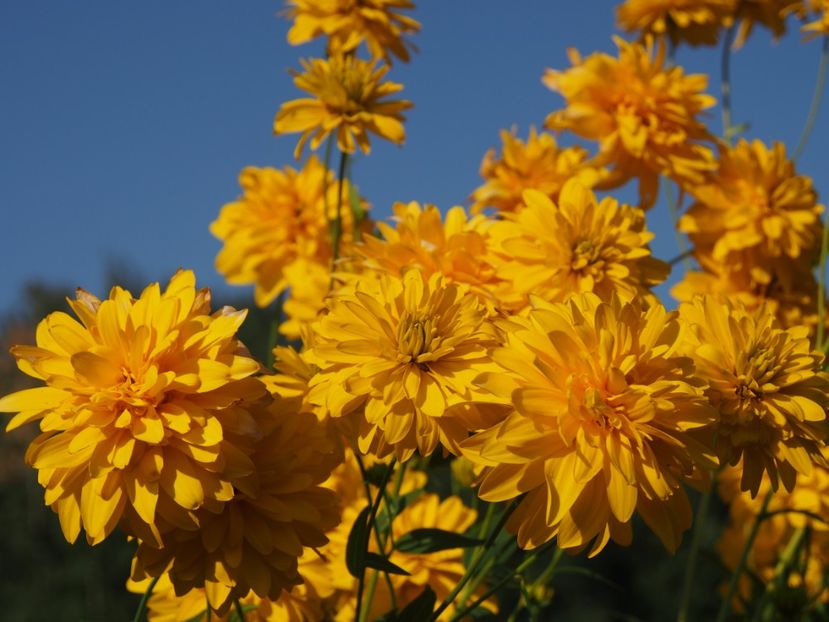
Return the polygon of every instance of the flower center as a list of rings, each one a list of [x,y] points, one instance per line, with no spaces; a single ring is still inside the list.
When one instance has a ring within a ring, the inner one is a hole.
[[[401,320],[398,330],[398,346],[399,352],[415,360],[421,355],[432,350],[437,341],[436,335],[437,331],[434,320],[430,318],[406,314]]]
[[[598,248],[594,246],[591,240],[581,240],[573,246],[571,256],[571,269],[574,271],[580,271],[586,268],[590,265],[595,262],[598,256]]]

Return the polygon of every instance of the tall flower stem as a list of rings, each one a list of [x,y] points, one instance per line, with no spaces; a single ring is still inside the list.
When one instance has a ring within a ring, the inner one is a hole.
[[[238,598],[234,600],[234,605],[237,616],[239,618],[239,622],[245,622],[245,615],[244,610]]]
[[[766,586],[752,617],[752,621],[758,621],[764,619],[763,614],[771,599],[775,591],[784,587],[786,583],[788,571],[793,568],[802,547],[807,538],[808,530],[806,527],[799,527],[792,535],[786,547],[782,553],[775,567],[773,578]]]
[[[160,576],[153,579],[142,597],[135,615],[132,622],[145,622],[148,603],[154,589],[160,578]]]
[[[827,74],[829,71],[829,35],[824,35],[815,86],[807,118],[797,145],[792,156],[792,160],[796,161],[802,153],[807,143],[816,121],[826,80]]]
[[[438,619],[443,612],[451,605],[454,600],[477,571],[483,557],[479,557],[474,564],[471,564],[461,579],[429,619],[430,622]],[[485,550],[491,548],[509,518],[518,506],[520,500],[516,498],[507,508],[495,527],[488,536],[483,547]]]
[[[732,118],[731,85],[731,52],[736,30],[736,26],[732,24],[726,31],[723,41],[723,45],[721,59],[721,102],[723,138],[727,144],[731,145],[732,131],[733,131]]]
[[[347,152],[341,150],[338,172],[338,182],[336,212],[335,219],[332,229],[332,272],[335,270],[336,263],[340,256],[340,245],[343,232],[342,217],[343,190],[346,173],[346,169],[349,157]]]
[[[822,352],[826,352],[826,345],[824,339],[826,316],[826,306],[825,302],[826,292],[826,280],[827,254],[829,251],[829,223],[824,222],[819,263],[817,311],[818,309],[818,321],[816,329],[816,345]]]
[[[697,510],[694,522],[694,527],[691,538],[680,600],[677,622],[688,622],[688,613],[690,605],[695,572],[703,528],[708,513],[714,486],[716,482],[712,481],[708,489],[702,493]]]
[[[766,512],[774,491],[769,491],[764,500],[761,508],[752,524],[751,528],[743,548],[737,565],[730,579],[727,592],[721,605],[715,622],[726,622],[731,611],[731,605],[739,584],[739,581],[746,567],[748,559],[758,532],[762,522],[767,518]]]
[[[487,534],[493,519],[497,510],[497,504],[491,502],[487,509],[477,535],[480,538]],[[469,561],[469,567],[476,566],[486,551],[485,547],[482,545],[475,548]],[[466,589],[461,593],[458,602],[459,607],[464,605],[474,587],[474,581],[467,585]]]

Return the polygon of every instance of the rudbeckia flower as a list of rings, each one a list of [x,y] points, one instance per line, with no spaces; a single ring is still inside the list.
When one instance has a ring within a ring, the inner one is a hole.
[[[559,147],[553,135],[531,129],[526,142],[507,131],[501,131],[502,148],[500,158],[496,154],[496,149],[490,149],[485,155],[480,168],[480,174],[485,183],[473,192],[471,212],[476,213],[490,206],[500,212],[517,212],[523,205],[522,195],[525,190],[532,189],[540,191],[555,202],[565,182],[572,178],[578,179],[583,185],[590,187],[596,183],[602,174],[587,160],[588,152],[580,146]]]
[[[539,305],[524,317],[514,317],[500,323],[507,336],[506,344],[491,355],[502,371],[482,375],[477,382],[513,403],[515,411],[495,427],[478,433],[460,445],[465,456],[482,471],[477,495],[492,503],[523,497],[506,524],[522,548],[534,548],[556,537],[559,548],[579,550],[589,546],[591,556],[601,551],[610,539],[624,545],[632,541],[631,518],[636,511],[670,551],[677,550],[682,532],[691,525],[691,508],[681,483],[701,468],[711,468],[715,463],[709,447],[717,414],[706,401],[703,383],[696,377],[692,360],[677,351],[681,331],[677,316],[657,304],[644,310],[635,302],[623,303],[616,296],[605,302],[593,293],[575,295],[565,303]]]
[[[704,111],[714,106],[716,99],[704,93],[708,78],[703,74],[686,75],[681,67],[665,65],[665,44],[661,40],[655,48],[651,38],[645,44],[629,43],[617,37],[615,41],[619,48],[618,59],[604,53],[595,53],[583,59],[574,49],[569,52],[573,67],[564,71],[547,70],[542,82],[565,98],[565,108],[549,114],[545,122],[547,127],[556,131],[569,130],[581,137],[599,142],[599,152],[594,161],[594,165],[612,167],[607,176],[598,187],[607,188],[617,187],[632,178],[638,178],[641,208],[653,206],[657,194],[659,175],[666,175],[681,184],[702,183],[705,173],[715,167],[713,152],[703,143],[715,139],[699,118]]]
[[[751,271],[753,278],[760,282],[769,282],[776,263],[783,259],[795,259],[807,268],[818,258],[822,227],[820,216],[823,211],[809,177],[797,175],[792,162],[786,158],[784,144],[776,143],[769,149],[759,139],[752,142],[740,140],[734,148],[723,147],[720,156],[719,169],[703,184],[688,189],[697,200],[679,220],[678,229],[688,234],[695,247],[695,254],[703,260],[708,255],[712,261],[734,270],[743,268]]]
[[[286,411],[265,401],[250,406],[253,423],[261,429],[261,438],[255,442],[249,454],[253,474],[234,479],[236,494],[220,507],[196,511],[197,527],[173,523],[159,525],[161,546],[149,541],[140,541],[133,563],[132,579],[138,581],[168,572],[178,596],[196,588],[204,588],[209,606],[223,616],[235,600],[244,597],[251,591],[260,598],[275,601],[303,581],[297,564],[306,549],[320,547],[328,543],[325,533],[340,521],[337,499],[332,491],[321,486],[342,459],[341,451],[324,425],[311,414]]]
[[[403,36],[419,32],[420,23],[399,11],[414,8],[414,3],[409,0],[288,0],[287,18],[295,20],[288,34],[288,42],[293,45],[300,45],[322,35],[328,36],[327,48],[329,55],[347,54],[355,51],[361,43],[365,41],[372,58],[389,61],[392,54],[405,62],[409,60],[409,45]]]
[[[662,282],[670,271],[669,265],[653,257],[648,244],[654,235],[647,230],[643,210],[616,202],[611,196],[598,201],[592,192],[573,180],[564,186],[556,204],[539,191],[527,190],[524,194],[525,207],[508,220],[498,221],[490,230],[492,245],[500,259],[496,275],[509,286],[500,288],[500,299],[508,308],[523,308],[529,304],[529,296],[533,295],[549,302],[562,302],[572,295],[584,292],[594,292],[605,300],[614,293],[627,300],[638,297],[654,302],[650,288]]]
[[[738,0],[626,0],[616,8],[617,21],[620,28],[628,32],[637,32],[641,35],[667,36],[675,46],[678,42],[686,42],[692,45],[713,45],[717,43],[720,30],[733,24],[734,14]]]
[[[227,307],[211,314],[209,290],[196,291],[194,274],[189,271],[178,271],[163,292],[158,284],[148,286],[137,299],[120,287],[114,287],[104,302],[82,290],[70,305],[81,322],[62,312],[52,313],[37,325],[36,346],[16,346],[11,349],[22,371],[47,385],[17,392],[0,399],[0,412],[19,412],[7,425],[7,431],[39,419],[42,433],[31,443],[26,455],[45,490],[45,501],[58,513],[65,538],[73,543],[83,526],[90,544],[100,543],[124,517],[127,533],[154,532],[160,520],[190,525],[192,513],[204,505],[216,506],[234,497],[232,478],[249,474],[249,463],[238,444],[246,439],[227,433],[237,415],[235,403],[264,394],[264,386],[251,376],[260,369],[235,336],[246,314]]]
[[[710,297],[699,297],[680,306],[680,315],[686,327],[683,350],[695,360],[698,376],[708,383],[709,400],[720,413],[716,449],[722,462],[739,466],[742,472],[741,488],[756,496],[766,473],[775,491],[781,481],[787,490],[793,490],[798,474],[810,475],[813,462],[825,463],[820,451],[827,434],[827,395],[829,391],[829,376],[821,370],[823,355],[812,351],[806,326],[781,329],[770,309],[762,307],[751,313],[727,300],[716,300]]]
[[[328,170],[312,155],[301,170],[247,167],[241,172],[239,180],[243,193],[239,198],[223,207],[217,220],[210,225],[210,232],[225,243],[216,258],[216,269],[233,285],[255,284],[254,298],[258,306],[265,307],[289,287],[300,281],[296,272],[306,272],[308,264],[316,264],[315,269],[329,272],[333,254],[328,224],[336,218],[339,185],[332,172]],[[346,255],[353,238],[353,217],[350,208],[341,206],[340,214],[343,233],[339,255]],[[348,181],[343,181],[343,195],[348,196],[351,191]]]
[[[491,368],[486,350],[496,342],[496,330],[486,319],[486,310],[465,287],[448,282],[438,273],[428,278],[413,268],[399,278],[387,275],[359,280],[354,286],[335,293],[328,301],[328,313],[313,328],[312,359],[321,369],[311,380],[310,402],[324,407],[332,417],[342,417],[355,412],[358,418],[358,440],[360,452],[382,456],[394,451],[401,461],[407,459],[418,449],[422,455],[429,455],[439,443],[457,454],[457,444],[467,436],[468,428],[463,407],[496,400],[475,387],[471,382],[477,374]]]
[[[337,56],[329,59],[302,60],[303,73],[294,73],[294,83],[300,89],[310,94],[313,98],[301,98],[284,103],[276,115],[273,129],[276,134],[301,132],[294,154],[298,160],[309,137],[311,149],[316,150],[329,135],[334,136],[341,152],[353,153],[358,145],[365,154],[370,152],[369,132],[396,144],[403,144],[405,136],[403,111],[411,107],[411,103],[405,100],[389,100],[385,98],[403,90],[402,84],[382,80],[389,68],[351,56]]]

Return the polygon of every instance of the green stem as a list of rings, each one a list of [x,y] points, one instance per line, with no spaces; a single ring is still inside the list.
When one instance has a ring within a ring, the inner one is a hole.
[[[826,318],[826,307],[825,303],[826,291],[826,278],[827,254],[829,247],[829,223],[824,223],[822,237],[819,264],[817,310],[818,308],[818,321],[816,329],[816,347],[822,347],[824,343],[824,337]],[[826,39],[829,40],[829,35]]]
[[[342,212],[343,190],[346,173],[346,168],[349,156],[347,152],[341,152],[338,173],[338,187],[337,196],[336,215],[332,233],[332,273],[335,269],[336,263],[340,256],[340,246],[343,232],[342,221]]]
[[[792,161],[796,161],[804,150],[812,131],[817,118],[829,66],[829,35],[824,35],[821,54],[815,86],[806,122],[803,129],[797,145],[792,156]]]
[[[497,510],[497,504],[491,502],[487,509],[477,534],[479,539],[488,533],[491,524]],[[475,548],[469,561],[469,567],[475,566],[486,551],[485,547],[482,545]],[[471,593],[477,585],[473,586],[473,581],[467,587],[460,595],[458,603],[459,608],[463,606]]]
[[[733,25],[727,29],[724,38],[721,59],[721,102],[723,138],[729,146],[731,143],[731,135],[733,130],[732,121],[731,84],[731,49],[734,39],[737,25]]]
[[[687,622],[696,566],[704,523],[707,516],[714,487],[716,481],[712,481],[708,489],[702,494],[697,511],[691,539],[681,595],[677,622]]]
[[[689,270],[691,266],[689,259],[693,251],[689,247],[686,239],[678,227],[679,221],[679,211],[682,200],[681,192],[675,199],[674,197],[672,181],[666,178],[664,181],[665,196],[672,222],[679,255],[669,263],[673,266],[677,262],[682,261],[685,271]]]
[[[488,599],[499,590],[512,580],[514,577],[519,576],[528,568],[544,553],[555,543],[550,542],[536,550],[517,567],[514,572],[509,574],[498,581],[479,597],[474,600],[470,605],[456,612],[449,622],[458,622]],[[557,552],[553,559],[558,563],[556,556],[559,560],[562,553]],[[436,619],[434,613],[432,619]]]
[[[238,617],[240,622],[245,622],[246,621],[244,610],[238,598],[234,600],[234,606]]]
[[[360,622],[367,622],[370,612],[371,606],[376,589],[379,573],[376,569],[371,573],[366,594],[365,605],[360,613],[358,620]],[[390,584],[391,593],[393,594],[393,589]],[[396,607],[392,608],[396,610]]]
[[[805,539],[807,532],[806,527],[799,527],[792,535],[778,562],[775,567],[773,577],[766,586],[752,617],[752,621],[758,621],[762,619],[762,615],[774,592],[786,585],[787,573],[793,566]]]
[[[754,520],[737,565],[730,579],[727,592],[718,612],[716,622],[726,622],[731,610],[731,605],[739,584],[739,581],[744,571],[755,540],[761,524],[767,517],[765,513],[773,494],[773,491],[769,491],[764,500],[761,508]]]
[[[478,569],[481,559],[479,557],[478,560],[468,568],[466,572],[458,583],[442,602],[438,608],[429,619],[431,622],[437,620],[442,613],[447,609],[469,581]],[[516,499],[509,505],[488,537],[483,546],[484,549],[489,549],[493,544],[508,520],[517,507],[521,499]]]
[[[161,576],[154,578],[149,585],[148,588],[142,597],[135,615],[132,622],[145,622],[148,603],[153,591]]]
[[[283,320],[283,311],[286,294],[284,290],[279,295],[276,302],[275,313],[274,319],[270,327],[268,339],[268,349],[266,355],[266,368],[271,369],[275,361],[274,349],[279,343],[279,327]]]

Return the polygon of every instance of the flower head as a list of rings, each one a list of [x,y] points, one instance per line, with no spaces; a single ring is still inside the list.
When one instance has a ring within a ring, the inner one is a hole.
[[[362,242],[355,247],[356,253],[360,258],[360,269],[400,276],[410,269],[420,270],[424,275],[441,274],[450,282],[466,284],[483,300],[491,298],[493,289],[498,282],[489,252],[489,231],[494,222],[482,215],[469,217],[461,206],[451,207],[442,221],[438,207],[428,204],[421,206],[414,201],[407,204],[397,203],[393,206],[396,227],[381,222],[375,223],[382,237],[364,236]]]
[[[572,180],[565,185],[556,204],[541,192],[530,190],[524,192],[525,208],[516,213],[513,218],[495,223],[490,232],[494,247],[500,252],[501,260],[496,275],[510,285],[501,292],[502,301],[510,308],[526,307],[531,294],[550,302],[562,302],[572,295],[584,292],[594,292],[606,300],[614,293],[627,300],[637,297],[656,301],[649,289],[665,280],[670,269],[667,264],[652,257],[648,244],[654,235],[646,229],[643,210],[619,203],[610,196],[598,201],[593,193]]]
[[[251,591],[260,598],[275,601],[285,592],[302,583],[302,578],[298,572],[298,561],[306,548],[320,547],[328,541],[324,534],[339,522],[336,495],[321,486],[341,459],[341,452],[324,425],[311,414],[285,411],[266,401],[250,407],[261,433],[248,457],[254,472],[248,477],[235,479],[236,494],[218,509],[197,511],[197,529],[178,524],[160,524],[161,546],[145,541],[139,543],[133,566],[132,577],[136,580],[168,572],[178,596],[196,588],[204,587],[209,605],[221,614],[226,613],[234,599],[244,597]]]
[[[288,33],[288,42],[293,45],[299,45],[323,35],[328,37],[328,51],[330,56],[355,52],[361,43],[365,42],[372,58],[390,61],[390,53],[404,61],[409,61],[409,45],[403,36],[419,32],[420,23],[399,11],[414,8],[414,3],[409,0],[288,0],[287,16],[295,21]]]
[[[829,36],[829,0],[805,0],[803,4],[808,5],[807,8],[814,14],[812,17],[813,21],[806,23],[802,28],[802,32],[806,34],[805,40],[809,40],[821,36]],[[804,15],[807,12],[803,11]]]
[[[583,59],[574,49],[569,52],[573,68],[563,71],[547,70],[543,80],[548,87],[562,95],[566,101],[566,108],[549,114],[545,123],[549,129],[570,130],[582,137],[599,142],[599,152],[595,160],[597,166],[613,166],[602,187],[615,187],[632,178],[639,178],[640,205],[646,209],[655,202],[659,175],[664,174],[683,184],[702,182],[703,174],[715,166],[712,151],[700,141],[714,141],[713,137],[698,117],[715,103],[715,99],[704,93],[708,78],[702,74],[686,75],[680,66],[665,66],[665,45],[661,40],[655,50],[651,38],[643,45],[615,38],[619,51],[618,59],[604,53],[595,53]]]
[[[743,268],[750,270],[755,280],[769,283],[776,263],[783,259],[795,259],[808,267],[817,258],[822,230],[820,215],[824,208],[819,203],[810,178],[796,174],[792,162],[786,158],[784,144],[776,143],[769,149],[761,142],[740,140],[734,148],[722,148],[718,170],[703,184],[688,189],[698,199],[679,220],[679,229],[689,235],[698,257],[710,256],[712,261],[725,265],[731,270]]]
[[[721,29],[728,27],[732,24],[738,0],[625,0],[616,10],[618,24],[624,31],[637,32],[643,35],[668,36],[674,45],[680,42],[686,42],[692,45],[716,45]]]
[[[253,283],[255,287],[254,295],[257,306],[267,306],[287,288],[302,280],[296,277],[296,271],[306,272],[310,263],[327,273],[333,254],[328,223],[336,217],[338,184],[328,170],[312,155],[301,170],[247,167],[241,172],[239,180],[243,193],[239,199],[225,205],[210,228],[212,234],[225,243],[216,258],[216,268],[230,283],[239,285]],[[340,253],[344,255],[352,241],[353,219],[350,209],[342,209],[343,234]],[[343,183],[343,194],[351,192],[346,179]]]
[[[819,370],[824,356],[811,350],[807,327],[780,328],[771,311],[763,306],[752,313],[726,300],[716,300],[710,297],[699,297],[680,306],[681,318],[688,328],[683,348],[695,361],[698,375],[709,384],[709,398],[720,414],[716,448],[722,461],[732,465],[740,465],[742,470],[742,487],[755,497],[766,472],[775,491],[780,479],[788,491],[794,487],[797,474],[810,475],[813,461],[823,461],[819,449],[826,436],[828,375]]]
[[[605,303],[592,293],[575,295],[565,303],[544,305],[502,323],[508,342],[492,354],[502,371],[484,375],[478,380],[488,389],[510,400],[516,410],[497,426],[476,434],[461,445],[464,455],[483,470],[478,495],[485,500],[496,503],[526,494],[506,524],[524,548],[536,547],[556,536],[559,548],[583,549],[593,541],[591,554],[597,554],[611,538],[622,545],[631,542],[630,518],[636,510],[670,550],[677,549],[682,531],[691,524],[690,506],[680,482],[694,474],[696,468],[714,465],[707,444],[715,418],[690,359],[677,353],[681,331],[677,317],[657,304],[643,311],[636,302],[623,303],[615,296]]]
[[[599,180],[601,173],[587,161],[588,152],[580,146],[559,147],[553,135],[543,132],[539,133],[532,127],[526,143],[512,133],[502,130],[501,137],[503,145],[500,157],[496,157],[496,149],[490,149],[485,155],[479,171],[486,182],[474,191],[472,198],[474,202],[471,209],[474,214],[490,206],[501,212],[516,212],[523,206],[522,195],[526,189],[536,189],[556,201],[565,182],[572,178],[578,178],[583,185],[590,187]]]
[[[405,135],[403,111],[411,107],[411,103],[405,100],[387,100],[386,97],[402,91],[402,84],[382,81],[389,68],[351,56],[338,56],[328,59],[301,60],[304,72],[294,74],[294,84],[314,97],[291,100],[283,104],[275,118],[274,132],[278,134],[302,132],[294,155],[298,160],[309,137],[311,148],[315,150],[330,135],[335,135],[339,149],[343,152],[353,153],[358,145],[365,154],[370,152],[369,133],[373,133],[396,144],[404,143]]]
[[[334,418],[357,412],[359,419],[359,446],[361,452],[384,455],[393,450],[402,461],[418,449],[422,455],[430,454],[439,443],[457,454],[457,444],[467,436],[464,407],[486,399],[471,382],[478,373],[491,367],[486,352],[496,339],[494,327],[487,322],[485,308],[460,285],[449,283],[438,273],[427,278],[414,268],[399,278],[381,274],[377,279],[361,279],[352,287],[336,293],[328,302],[328,314],[315,324],[311,354],[320,371],[311,381],[310,402],[323,406]]]
[[[26,460],[38,470],[46,501],[58,513],[65,538],[74,542],[83,526],[90,544],[101,542],[126,515],[128,533],[154,529],[160,519],[187,524],[192,512],[207,504],[213,507],[234,497],[232,477],[249,473],[248,465],[237,443],[245,439],[228,433],[238,415],[235,403],[264,393],[264,386],[250,376],[260,368],[234,336],[246,314],[226,307],[211,315],[209,290],[195,290],[195,277],[191,271],[178,271],[163,292],[157,283],[146,288],[137,299],[117,286],[103,302],[81,289],[76,300],[68,302],[81,322],[62,312],[51,313],[37,327],[37,346],[16,346],[11,350],[23,372],[44,382],[46,386],[17,392],[0,399],[0,412],[19,412],[8,424],[7,431],[38,419],[42,432],[29,447]]]
[[[786,29],[785,18],[794,0],[740,0],[737,5],[736,17],[739,21],[734,47],[739,48],[743,45],[753,30],[754,26],[759,24],[769,29],[775,40],[780,38],[784,34]]]

